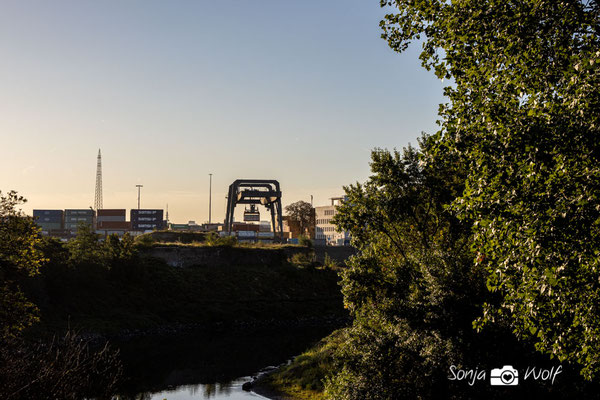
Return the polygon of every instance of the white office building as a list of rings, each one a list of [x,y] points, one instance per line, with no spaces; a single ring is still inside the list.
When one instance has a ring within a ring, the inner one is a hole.
[[[337,197],[331,198],[331,205],[315,207],[315,239],[317,242],[322,241],[329,245],[341,246],[350,244],[350,236],[349,232],[337,232],[335,225],[332,224],[331,220],[337,212],[337,208],[342,202],[346,200],[345,196],[341,197]]]

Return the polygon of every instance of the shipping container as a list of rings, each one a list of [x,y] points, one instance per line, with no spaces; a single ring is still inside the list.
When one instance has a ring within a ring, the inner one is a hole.
[[[157,218],[160,220],[164,219],[163,218],[163,210],[161,209],[131,209],[130,214],[131,219],[132,221],[137,218],[140,217],[153,217]]]
[[[51,229],[53,230],[49,230],[49,234],[54,235],[60,235],[69,234],[70,232],[69,230],[65,229]]]
[[[34,220],[38,223],[62,223],[63,221],[62,217],[34,217]]]
[[[243,238],[251,238],[256,237],[256,232],[252,231],[238,231],[238,237]]]
[[[190,228],[189,224],[175,224],[171,223],[169,226],[171,230],[189,230]]]
[[[246,221],[260,221],[260,214],[257,212],[253,212],[245,211],[243,216],[243,220]]]
[[[64,228],[62,222],[56,223],[51,222],[45,223],[47,222],[41,223],[38,222],[37,225],[44,231],[56,230]]]
[[[85,225],[92,226],[92,224],[91,222],[87,223],[81,222],[74,223],[70,222],[64,224],[64,228],[72,231],[76,231],[78,228],[80,223],[84,224]]]
[[[131,228],[131,223],[126,221],[99,221],[97,225],[97,229],[100,230],[130,230]]]
[[[232,226],[232,231],[236,232],[237,231],[251,231],[258,232],[259,230],[259,225],[257,224],[234,223],[233,223]]]
[[[69,217],[65,217],[65,223],[76,223],[80,222],[91,223],[93,222],[93,218],[92,217],[80,216],[67,216]]]
[[[88,216],[92,217],[95,216],[95,211],[91,209],[66,209],[65,212],[65,216]]]
[[[34,208],[33,213],[33,217],[42,217],[57,218],[61,218],[62,220],[63,214],[63,210],[35,210]]]
[[[126,215],[126,209],[102,209],[97,211],[97,216],[98,218],[103,217],[123,217],[123,221],[125,219]]]
[[[97,218],[97,222],[99,223],[103,221],[121,222],[126,221],[126,217],[124,215],[122,216],[98,216]]]
[[[258,232],[258,237],[261,238],[273,238],[274,236],[275,235],[271,232]]]
[[[262,222],[259,225],[259,231],[264,232],[270,232],[271,230],[271,223],[265,223],[264,221],[260,221]]]
[[[162,218],[158,216],[137,216],[131,218],[131,221],[148,223],[162,221]]]
[[[120,230],[96,230],[96,234],[103,236],[101,237],[113,235],[114,234],[120,237],[124,236],[124,234],[129,232],[130,231]]]
[[[164,221],[147,223],[143,222],[137,222],[131,221],[132,230],[138,230],[142,231],[147,230],[158,230],[163,229],[163,222]]]

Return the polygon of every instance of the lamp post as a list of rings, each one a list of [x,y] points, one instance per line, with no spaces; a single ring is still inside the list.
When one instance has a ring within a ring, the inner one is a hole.
[[[211,224],[211,215],[212,203],[211,205],[212,199],[212,173],[209,173],[209,224]]]
[[[141,187],[142,187],[144,186],[139,184],[135,186],[138,188],[138,211],[140,208],[140,193]]]

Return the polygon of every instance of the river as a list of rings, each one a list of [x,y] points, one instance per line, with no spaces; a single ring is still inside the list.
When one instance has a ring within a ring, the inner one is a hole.
[[[317,341],[331,332],[332,328],[315,327],[305,328],[294,327],[287,329],[261,329],[188,333],[184,335],[149,336],[113,343],[119,348],[124,366],[124,380],[116,399],[123,400],[150,400],[227,399],[232,400],[265,399],[255,393],[243,391],[242,384],[251,380],[257,373],[265,368],[276,366],[301,353]]]

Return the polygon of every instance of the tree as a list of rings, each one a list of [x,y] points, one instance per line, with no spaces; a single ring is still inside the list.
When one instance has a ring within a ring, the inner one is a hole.
[[[27,279],[39,275],[41,267],[49,263],[48,255],[56,256],[53,263],[66,263],[68,259],[61,243],[55,240],[41,237],[39,229],[32,218],[16,208],[27,201],[13,190],[3,195],[0,191],[0,397],[8,399],[30,398],[43,399],[68,399],[89,398],[99,396],[110,397],[113,393],[122,368],[115,352],[106,346],[99,351],[92,351],[90,341],[83,340],[72,332],[68,332],[65,336],[50,343],[42,342],[36,344],[27,342],[21,334],[23,330],[39,320],[39,310],[25,295],[21,287]]]
[[[100,236],[94,232],[91,226],[85,223],[81,222],[78,226],[76,237],[68,242],[67,244],[70,254],[70,259],[71,263],[87,264],[94,265],[92,264],[100,265],[105,264],[109,256],[110,243],[104,247],[100,240]],[[118,245],[118,237],[117,239],[117,247]]]
[[[300,230],[302,235],[306,234],[309,230],[310,226],[314,224],[314,210],[310,203],[300,200],[285,207],[285,212],[289,215],[291,219],[299,224]]]
[[[489,295],[486,290],[483,271],[473,265],[469,239],[469,221],[460,221],[446,207],[462,189],[465,175],[448,159],[425,165],[423,153],[409,147],[403,153],[378,150],[372,152],[371,177],[366,183],[344,187],[348,199],[338,209],[334,222],[339,228],[350,231],[353,245],[358,251],[340,275],[344,304],[354,318],[353,325],[347,329],[336,356],[337,368],[326,384],[326,391],[330,398],[339,399],[460,398],[456,391],[448,388],[448,367],[452,364],[476,365],[485,361],[488,342],[478,336],[472,328],[472,321],[480,312],[479,307]],[[431,138],[424,138],[421,145],[427,152],[434,143]]]
[[[13,190],[4,195],[0,191],[0,341],[16,336],[24,329],[38,320],[37,309],[34,304],[28,301],[21,289],[20,282],[24,277],[35,275],[39,273],[39,268],[46,260],[38,247],[41,242],[40,233],[32,218],[25,215],[16,207],[27,201]]]
[[[454,84],[444,89],[450,103],[440,106],[441,126],[436,145],[428,152],[429,161],[434,161],[436,152],[448,151],[467,173],[464,192],[453,201],[452,207],[461,219],[472,222],[474,262],[488,271],[487,287],[499,295],[499,301],[487,304],[477,327],[504,320],[510,324],[518,337],[534,340],[538,350],[561,359],[582,364],[582,374],[590,379],[600,371],[600,309],[600,137],[600,7],[598,1],[494,1],[397,0],[381,1],[381,5],[398,8],[382,20],[383,36],[394,50],[404,51],[412,40],[423,39],[422,63],[440,78],[453,80]]]

